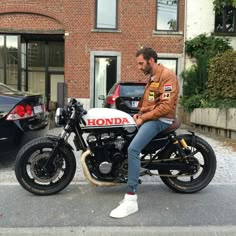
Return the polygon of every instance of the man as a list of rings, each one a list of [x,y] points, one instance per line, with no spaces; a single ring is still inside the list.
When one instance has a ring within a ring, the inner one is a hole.
[[[170,70],[166,68],[162,65],[157,63],[157,53],[151,48],[143,48],[136,53],[136,60],[139,68],[145,75],[149,75],[149,80],[147,84],[142,98],[138,105],[139,113],[134,115],[134,120],[139,128],[138,132],[130,144],[128,150],[128,188],[123,201],[122,201],[118,207],[111,211],[110,216],[114,218],[123,218],[138,211],[137,194],[137,188],[139,180],[140,168],[140,161],[139,156],[143,148],[159,133],[168,127],[174,121],[179,89],[178,82],[175,74]]]

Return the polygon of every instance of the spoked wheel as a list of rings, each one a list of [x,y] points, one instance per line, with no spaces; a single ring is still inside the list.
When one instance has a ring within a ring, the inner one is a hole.
[[[54,194],[64,189],[72,180],[74,176],[76,169],[76,163],[74,155],[70,148],[64,145],[60,147],[50,167],[51,168],[44,169],[45,164],[51,155],[55,144],[53,140],[47,137],[45,138],[36,139],[30,142],[21,149],[16,158],[16,162],[15,169],[16,178],[23,188],[32,193],[40,195],[47,195]]]
[[[188,171],[183,171],[159,170],[159,174],[164,176],[160,176],[161,180],[171,189],[177,192],[184,193],[193,193],[199,191],[204,188],[210,183],[214,176],[216,169],[216,157],[214,152],[210,145],[205,141],[199,137],[195,135],[195,140],[193,143],[193,136],[189,135],[182,135],[188,146],[188,150],[185,151],[188,156],[187,160],[194,168]],[[165,153],[160,159],[164,159],[168,158],[169,159],[178,158],[179,156],[178,151],[177,153],[176,148],[173,144]]]

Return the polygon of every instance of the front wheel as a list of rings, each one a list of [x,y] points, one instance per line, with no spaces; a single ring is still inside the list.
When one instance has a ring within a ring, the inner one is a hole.
[[[71,149],[65,144],[60,147],[50,168],[50,170],[45,170],[44,165],[49,158],[54,148],[55,144],[55,140],[48,137],[33,140],[27,144],[21,149],[16,158],[16,162],[15,169],[16,178],[23,188],[32,193],[39,195],[49,195],[54,194],[64,189],[72,180],[74,176],[76,169],[76,161],[73,153]]]
[[[194,163],[196,167],[197,167],[195,171],[191,172],[176,171],[166,170],[159,170],[159,174],[164,176],[160,177],[163,182],[171,189],[177,192],[182,193],[193,193],[199,191],[204,188],[210,183],[214,176],[216,169],[216,157],[214,152],[210,145],[206,141],[201,138],[197,136],[187,135],[181,135],[178,139],[184,138],[184,139],[188,146],[188,149],[185,151],[188,156],[190,162]],[[167,159],[178,158],[179,154],[177,150],[175,145],[170,145],[160,159]]]

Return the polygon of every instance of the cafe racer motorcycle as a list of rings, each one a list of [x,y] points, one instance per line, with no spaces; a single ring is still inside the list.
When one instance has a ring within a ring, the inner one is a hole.
[[[49,136],[36,139],[26,144],[17,155],[15,169],[16,178],[23,188],[32,193],[39,195],[47,195],[54,194],[62,190],[68,186],[72,180],[76,171],[76,159],[73,151],[83,151],[80,158],[81,163],[85,177],[88,181],[97,186],[112,186],[126,183],[128,171],[127,149],[138,129],[132,117],[128,114],[119,110],[108,108],[93,108],[86,111],[81,103],[74,99],[71,100],[64,109],[60,108],[57,109],[55,118],[58,124],[63,125],[62,132],[57,136]],[[166,186],[177,192],[184,193],[191,193],[199,191],[208,185],[214,176],[216,168],[216,157],[214,152],[210,145],[204,140],[193,133],[183,134],[177,135],[176,131],[181,124],[176,120],[170,127],[156,136],[144,149],[140,155],[141,164],[140,177],[140,183],[143,175],[147,175],[151,176],[158,175]],[[73,133],[74,135],[73,142],[76,150],[68,143],[68,138]]]

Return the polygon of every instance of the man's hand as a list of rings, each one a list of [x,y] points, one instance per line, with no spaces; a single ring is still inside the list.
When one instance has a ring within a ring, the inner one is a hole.
[[[135,120],[137,126],[140,127],[143,123],[142,119],[138,118]]]
[[[142,119],[141,118],[141,114],[138,113],[138,114],[133,115],[133,118],[137,126],[140,127],[143,123]]]
[[[136,123],[137,118],[138,120],[139,114],[135,114],[134,116],[133,114],[133,118]]]

